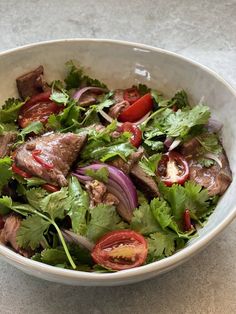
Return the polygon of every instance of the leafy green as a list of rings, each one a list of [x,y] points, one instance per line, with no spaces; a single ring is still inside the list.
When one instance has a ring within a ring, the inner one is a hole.
[[[70,61],[66,63],[67,69],[68,67],[68,72],[66,77],[64,81],[65,81],[66,85],[66,89],[70,90],[69,89],[81,87],[82,85],[85,86],[92,86],[96,87],[107,88],[107,86],[103,83],[96,79],[92,79],[92,78],[88,76],[83,74],[83,69],[81,68],[76,67],[73,62],[74,61]]]
[[[12,163],[12,159],[10,157],[6,156],[6,157],[0,159],[0,194],[2,190],[2,189],[8,182],[12,177],[13,174],[11,168]]]
[[[219,154],[222,152],[222,147],[219,142],[219,139],[217,135],[212,133],[204,133],[201,135],[196,137],[196,138],[201,145],[201,149],[200,153],[202,154],[206,153],[210,153],[218,155]]]
[[[107,183],[108,182],[109,172],[108,168],[107,167],[103,167],[97,170],[89,169],[88,168],[85,172],[85,173],[88,177],[89,176],[94,179],[99,181]]]
[[[18,99],[12,98],[7,99],[4,104],[0,110],[0,123],[13,123],[17,120],[19,111],[21,107],[25,104],[26,101],[22,101]]]
[[[50,222],[36,215],[26,217],[21,223],[21,225],[17,233],[17,242],[19,246],[23,248],[27,248],[29,247],[33,250],[37,248],[40,244],[40,243],[43,239],[44,235],[47,231],[50,225]]]
[[[148,158],[145,155],[142,159],[139,163],[139,164],[143,170],[144,170],[147,175],[155,177],[156,175],[156,173],[155,173],[157,169],[159,161],[161,160],[162,154],[154,154]]]
[[[50,96],[50,99],[55,102],[59,104],[63,104],[66,105],[69,99],[69,95],[63,90],[59,91],[55,90],[53,90]]]
[[[140,85],[136,86],[138,90],[141,95],[144,95],[150,92],[150,88],[146,87],[148,86],[144,84],[138,84]]]
[[[148,235],[150,234],[161,230],[161,228],[157,221],[155,219],[148,203],[146,203],[141,205],[136,209],[134,210],[133,215],[130,226],[130,228],[144,235]]]
[[[175,250],[175,243],[176,235],[173,234],[169,232],[168,233],[164,232],[157,232],[150,235],[150,238],[148,238],[148,262],[152,262],[163,258],[172,255]]]
[[[202,157],[198,158],[198,163],[202,166],[208,168],[215,164],[215,161],[212,159],[210,159],[205,157]]]
[[[0,215],[5,215],[9,213],[12,205],[12,199],[10,197],[6,196],[2,196],[0,199]]]
[[[187,93],[183,90],[181,90],[177,92],[171,100],[174,106],[175,105],[176,105],[178,109],[185,108],[189,108],[190,106],[188,99]]]
[[[86,233],[87,227],[86,216],[89,206],[89,197],[86,191],[83,190],[79,182],[75,177],[71,177],[69,181],[69,185],[68,194],[69,192],[70,205],[69,209],[67,213],[70,216],[72,224],[72,230],[76,233],[83,235]]]
[[[25,139],[27,135],[32,133],[36,134],[40,134],[43,130],[44,128],[43,124],[39,121],[34,121],[24,128],[21,131],[18,135],[17,141],[14,146],[16,146],[20,145],[25,142]]]
[[[46,183],[46,181],[40,178],[36,177],[32,177],[30,178],[25,178],[24,180],[26,181],[27,187],[38,186],[40,186]]]
[[[150,140],[146,139],[145,141],[144,139],[144,144],[148,146],[151,150],[156,151],[162,151],[164,147],[164,145],[162,141],[154,140]]]
[[[0,136],[5,133],[8,132],[18,133],[17,132],[17,125],[14,123],[0,123]]]
[[[101,236],[110,231],[123,228],[124,226],[125,225],[121,224],[121,219],[117,213],[115,207],[110,205],[99,204],[99,205],[95,207],[90,209],[90,213],[91,217],[87,230],[87,237],[91,240],[96,242]]]
[[[41,261],[47,264],[55,266],[59,264],[67,264],[67,257],[65,251],[64,252],[63,248],[55,248],[57,249],[51,248],[46,248],[48,249],[44,249],[41,253]]]
[[[45,199],[45,197],[50,194],[45,190],[41,188],[32,188],[28,190],[26,190],[26,197],[28,201],[29,204],[35,208],[39,208],[40,204],[40,203],[44,197]]]
[[[42,211],[46,213],[48,213],[52,220],[55,220],[56,218],[63,219],[65,216],[65,209],[69,207],[70,201],[68,197],[68,189],[66,188],[61,188],[61,190],[50,194],[43,198],[40,202],[40,206]]]

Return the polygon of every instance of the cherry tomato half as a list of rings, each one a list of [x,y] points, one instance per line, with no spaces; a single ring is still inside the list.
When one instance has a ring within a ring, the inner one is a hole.
[[[51,184],[44,184],[43,183],[42,188],[51,193],[59,191],[61,189],[59,187]]]
[[[140,98],[131,105],[125,109],[121,112],[118,118],[119,121],[124,122],[135,122],[139,120],[151,110],[152,110],[153,106],[153,102],[152,97],[150,93],[149,93],[147,94],[146,94]]]
[[[133,146],[138,147],[139,147],[142,141],[142,133],[140,129],[135,125],[129,122],[125,122],[120,126],[119,131],[124,132],[128,132],[132,133],[132,135],[130,139],[130,142]]]
[[[175,183],[180,184],[184,184],[184,182],[188,179],[189,175],[189,167],[187,162],[185,158],[180,154],[176,152],[172,151],[170,151],[170,152],[164,155],[159,163],[157,171],[158,175],[161,177],[161,181],[167,186],[171,186]]]
[[[18,122],[21,128],[24,128],[32,122],[37,121],[39,121],[43,123],[46,123],[49,116],[54,113],[55,114],[60,112],[63,108],[63,106],[58,105],[52,101],[50,99],[51,91],[46,91],[48,92],[41,93],[31,97],[21,108],[19,113]]]
[[[15,165],[15,163],[13,163],[12,166],[12,171],[17,174],[24,178],[31,178],[32,176],[32,175],[22,170]]]
[[[122,270],[131,268],[136,267],[142,265],[145,261],[147,257],[147,243],[144,237],[138,233],[134,231],[130,230],[120,230],[116,231],[113,231],[103,236],[97,243],[93,249],[91,254],[94,262],[106,268],[114,270]]]
[[[124,100],[128,101],[130,104],[131,105],[138,100],[141,96],[138,90],[136,90],[138,89],[134,87],[132,88],[126,89],[124,92]]]

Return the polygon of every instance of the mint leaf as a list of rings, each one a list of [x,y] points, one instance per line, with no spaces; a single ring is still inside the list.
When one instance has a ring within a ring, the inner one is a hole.
[[[6,156],[6,157],[0,159],[0,194],[2,190],[2,189],[8,182],[12,177],[13,175],[11,168],[12,163],[12,159],[10,157]]]
[[[76,233],[83,235],[86,233],[87,227],[86,216],[89,206],[89,197],[87,192],[83,190],[77,178],[73,177],[69,180],[69,186],[68,191],[69,195],[70,203],[69,211],[66,213],[70,216],[72,225],[72,230]]]
[[[107,167],[103,167],[97,170],[89,169],[85,170],[85,174],[96,180],[107,183],[108,182],[109,172],[108,168]]]
[[[147,235],[161,230],[161,228],[157,221],[155,219],[148,203],[145,203],[140,206],[136,209],[134,210],[132,219],[130,224],[130,228],[142,234]]]
[[[18,117],[18,115],[20,108],[24,105],[26,101],[22,101],[18,99],[13,98],[9,98],[9,99],[5,101],[5,103],[0,110],[0,122],[3,123],[12,123],[16,121]]]
[[[25,248],[29,248],[29,247],[33,250],[37,248],[40,244],[40,241],[42,241],[44,237],[44,233],[46,233],[51,223],[47,221],[40,217],[36,215],[31,215],[33,216],[28,216],[26,219],[22,220],[21,225],[17,233],[17,243],[20,247]]]
[[[91,209],[90,210],[91,219],[88,225],[87,233],[87,237],[91,240],[95,242],[103,235],[110,231],[118,229],[123,228],[123,225],[120,225],[121,219],[117,213],[115,207],[113,206],[105,205],[101,204]]]

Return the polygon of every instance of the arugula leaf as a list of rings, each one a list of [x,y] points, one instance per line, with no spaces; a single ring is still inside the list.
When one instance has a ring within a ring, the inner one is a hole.
[[[68,188],[70,203],[70,207],[68,212],[66,213],[70,216],[72,225],[72,230],[76,233],[83,235],[86,233],[87,227],[86,216],[89,206],[89,197],[87,192],[83,190],[79,182],[76,177],[72,177],[69,181],[69,188]]]
[[[132,219],[130,224],[130,228],[144,235],[147,235],[161,230],[161,228],[157,221],[155,219],[148,203],[145,203],[140,206],[136,209],[134,210]]]
[[[157,232],[150,235],[150,238],[148,238],[148,262],[153,262],[162,258],[167,257],[173,254],[175,250],[175,242],[176,236],[173,234],[169,232],[168,233],[162,232]]]
[[[139,164],[143,170],[144,170],[147,175],[156,177],[156,172],[159,161],[161,160],[162,154],[154,154],[148,158],[145,155],[142,159],[139,163]]]
[[[22,102],[21,100],[13,98],[8,98],[10,99],[6,100],[4,104],[0,110],[0,122],[3,123],[11,123],[15,122],[18,117],[18,115],[20,108],[24,105],[27,100],[26,98],[26,100]]]
[[[121,223],[121,219],[117,213],[115,207],[110,205],[107,205],[102,204],[90,209],[91,219],[88,225],[87,232],[87,237],[91,240],[95,242],[103,235],[108,232],[114,230],[120,229],[122,228],[123,230],[123,225],[119,223]]]
[[[41,200],[40,204],[41,210],[42,210],[50,215],[51,219],[54,220],[57,218],[62,219],[65,217],[65,210],[69,207],[70,201],[68,197],[68,189],[66,188],[61,188],[61,190],[50,194]]]
[[[2,189],[8,182],[12,177],[13,175],[11,168],[12,163],[12,159],[9,157],[7,156],[3,158],[0,158],[0,194],[2,190]]]
[[[94,179],[99,181],[107,183],[108,182],[109,172],[108,168],[107,167],[103,167],[97,170],[89,169],[88,168],[85,172],[85,173],[88,177],[89,176]]]
[[[28,216],[26,219],[22,220],[20,227],[17,233],[17,243],[20,247],[24,248],[28,248],[29,247],[33,250],[37,248],[40,244],[40,243],[43,239],[44,235],[47,231],[50,225],[50,222],[43,219],[43,218],[36,215],[31,215],[33,216]]]
[[[10,197],[6,196],[2,196],[0,199],[0,215],[4,215],[3,216],[9,213],[12,205],[12,199]]]

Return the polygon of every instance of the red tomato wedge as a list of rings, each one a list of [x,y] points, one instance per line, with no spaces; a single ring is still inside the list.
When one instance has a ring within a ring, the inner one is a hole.
[[[142,133],[140,129],[135,125],[129,122],[125,122],[120,126],[119,131],[124,132],[128,132],[132,133],[132,135],[130,139],[130,142],[133,146],[138,147],[139,147],[142,141]]]
[[[135,122],[139,120],[151,110],[152,110],[153,106],[153,102],[152,97],[150,93],[149,93],[147,94],[146,94],[140,98],[131,105],[125,109],[121,112],[118,118],[119,121],[124,122]]]
[[[31,178],[32,176],[32,175],[22,170],[15,165],[15,163],[13,163],[12,166],[12,171],[17,174],[24,178]]]
[[[126,89],[124,92],[124,100],[128,101],[130,104],[131,105],[138,100],[141,96],[138,90],[136,90],[138,89],[134,87],[132,88]]]
[[[54,113],[55,114],[59,113],[63,108],[63,106],[58,105],[52,101],[50,99],[51,91],[46,91],[48,92],[41,93],[31,97],[21,108],[19,114],[18,121],[19,127],[24,128],[32,122],[37,121],[39,121],[43,123],[46,123],[49,116]]]
[[[180,184],[184,184],[187,179],[188,179],[189,175],[189,167],[187,162],[185,158],[180,154],[176,152],[172,151],[163,156],[158,166],[157,172],[160,177],[162,182],[167,186],[171,186],[175,183]]]
[[[147,243],[144,237],[138,233],[134,231],[130,230],[119,230],[117,231],[113,231],[103,236],[96,244],[91,254],[94,262],[106,268],[114,270],[121,270],[133,268],[141,265],[146,261],[148,251],[147,247]]]
[[[59,191],[61,189],[59,187],[51,184],[44,184],[43,183],[42,188],[51,193]]]

